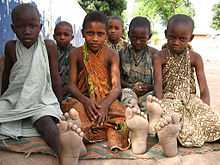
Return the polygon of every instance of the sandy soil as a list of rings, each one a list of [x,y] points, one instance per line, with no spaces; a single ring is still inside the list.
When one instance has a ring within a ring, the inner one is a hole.
[[[210,93],[211,102],[211,106],[220,113],[220,61],[205,61],[204,64],[206,76],[209,89]]]

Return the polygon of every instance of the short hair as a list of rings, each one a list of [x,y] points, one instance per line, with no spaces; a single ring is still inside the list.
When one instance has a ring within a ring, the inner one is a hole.
[[[143,27],[149,29],[149,32],[151,32],[151,26],[150,22],[146,17],[138,16],[134,18],[133,18],[130,23],[129,26],[129,31],[130,31],[135,28],[139,27]]]
[[[117,16],[109,16],[108,18],[108,22],[111,20],[117,20],[121,22],[122,29],[124,26],[124,22],[121,17]]]
[[[104,13],[97,11],[93,11],[89,13],[85,16],[82,27],[83,29],[84,30],[89,23],[94,22],[98,22],[104,24],[106,27],[107,23],[107,17]]]
[[[21,4],[16,6],[12,11],[11,15],[12,23],[14,23],[17,15],[21,13],[25,10],[29,10],[36,13],[39,18],[39,22],[40,20],[40,13],[36,5],[35,5],[31,3],[23,3]]]
[[[193,32],[194,28],[194,22],[192,18],[191,17],[184,14],[177,14],[173,16],[168,20],[167,26],[167,30],[172,24],[174,24],[182,23],[190,25],[192,29]]]
[[[69,22],[65,21],[61,21],[59,22],[55,25],[54,32],[55,32],[58,27],[61,26],[66,26],[70,27],[70,28],[73,34],[73,29],[71,24]]]

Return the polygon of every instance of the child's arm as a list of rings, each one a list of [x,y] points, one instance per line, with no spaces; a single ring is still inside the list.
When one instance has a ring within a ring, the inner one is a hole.
[[[13,66],[16,59],[15,46],[15,41],[10,41],[6,43],[5,48],[5,53],[4,64],[4,68],[2,78],[2,84],[1,91],[1,95],[7,90],[9,83],[9,78],[12,66]]]
[[[196,74],[199,86],[200,92],[200,97],[202,101],[209,105],[210,105],[210,100],[209,91],[207,83],[205,74],[204,69],[203,61],[200,55],[193,52],[190,57],[192,65],[195,67]]]
[[[52,87],[54,92],[60,103],[62,100],[63,95],[62,90],[62,83],[58,70],[57,53],[57,49],[55,43],[53,41],[49,40],[45,40],[45,42],[47,49],[49,59],[50,73],[51,73]]]
[[[155,95],[158,99],[162,99],[162,55],[157,55],[159,56],[154,55],[156,56],[153,56],[152,61],[153,65],[153,69],[154,85],[154,91]]]
[[[110,53],[111,55],[110,59],[111,63],[111,67],[109,68],[112,70],[109,70],[111,74],[111,80],[112,88],[109,94],[104,100],[104,101],[109,107],[112,103],[112,102],[116,100],[120,94],[121,90],[120,76],[119,63],[119,55],[111,51]]]
[[[94,102],[90,99],[82,94],[80,90],[78,89],[77,84],[79,73],[78,75],[79,58],[81,57],[79,57],[82,53],[81,48],[75,48],[77,49],[72,49],[69,55],[69,63],[70,67],[69,74],[69,82],[67,86],[67,90],[77,99],[83,104],[86,112],[88,116],[92,121],[96,120],[97,116],[97,108],[95,102]]]
[[[99,116],[97,120],[97,124],[100,125],[102,125],[107,118],[109,108],[112,103],[117,99],[121,92],[120,76],[119,63],[119,55],[111,51],[109,53],[110,67],[111,65],[109,72],[110,70],[111,76],[111,80],[112,88],[108,95],[98,104],[100,110],[99,111]]]

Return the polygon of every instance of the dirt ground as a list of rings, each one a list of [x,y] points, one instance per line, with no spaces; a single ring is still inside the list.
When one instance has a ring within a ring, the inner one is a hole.
[[[206,75],[207,81],[209,88],[211,101],[211,105],[214,109],[220,113],[220,81],[220,61],[205,61],[204,64]]]

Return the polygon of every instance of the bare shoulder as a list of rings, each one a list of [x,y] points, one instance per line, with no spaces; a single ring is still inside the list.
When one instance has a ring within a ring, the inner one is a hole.
[[[46,48],[48,49],[52,49],[56,48],[56,45],[54,41],[52,40],[47,39],[43,41],[45,41]]]
[[[109,60],[113,62],[116,60],[119,60],[119,56],[118,53],[107,47],[105,49],[106,53],[104,53],[106,57],[107,60],[109,61]]]
[[[82,59],[83,55],[83,47],[76,47],[78,48],[71,49],[70,53],[69,54],[69,59],[71,59],[82,60],[83,58]]]
[[[71,49],[70,54],[70,56],[74,56],[72,55],[76,56],[80,54],[81,56],[83,52],[83,47],[78,47],[76,48]]]
[[[154,54],[153,59],[155,61],[159,61],[161,64],[162,66],[166,61],[167,53],[165,49],[161,49],[163,50],[158,51]]]
[[[200,54],[192,50],[190,50],[189,53],[190,57],[190,61],[192,65],[195,65],[199,64],[199,65],[203,63],[203,62],[202,58]]]
[[[8,54],[4,54],[7,55],[12,55],[11,52],[14,52],[15,54],[16,48],[16,40],[12,40],[8,41],[5,45],[5,51],[8,52],[10,53]]]
[[[16,40],[10,40],[6,42],[5,47],[7,48],[11,48],[16,46]]]
[[[153,47],[149,46],[148,45],[149,52],[151,56],[157,55],[159,51],[159,50]]]
[[[8,41],[5,45],[5,57],[11,61],[14,62],[16,61],[16,40],[12,40]]]

